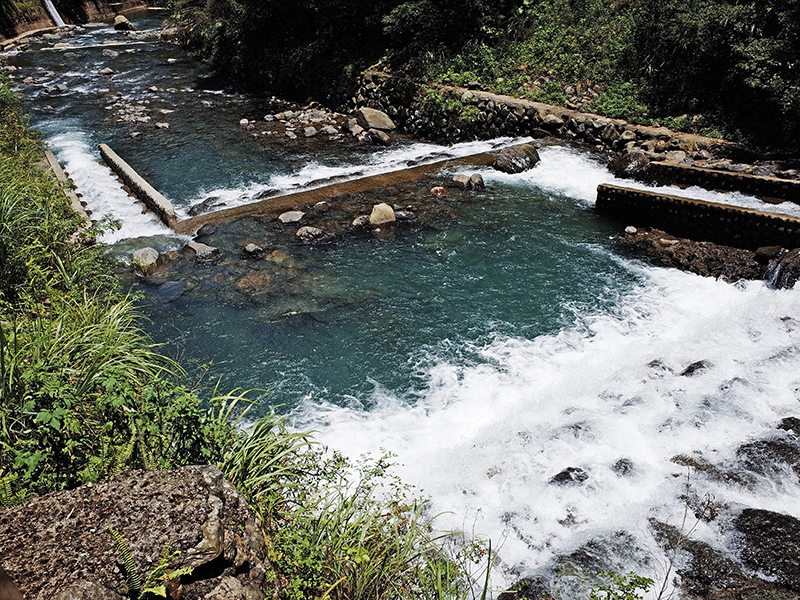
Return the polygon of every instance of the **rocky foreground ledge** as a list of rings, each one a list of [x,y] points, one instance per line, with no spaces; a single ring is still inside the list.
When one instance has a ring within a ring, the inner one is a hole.
[[[263,600],[267,570],[264,537],[244,498],[224,478],[221,470],[210,466],[192,466],[168,472],[140,471],[123,473],[101,484],[88,484],[74,490],[45,495],[23,505],[0,510],[0,564],[16,584],[25,600],[122,600],[128,596],[124,562],[108,529],[115,528],[127,545],[142,580],[154,569],[165,546],[181,553],[170,563],[170,569],[188,568],[192,573],[168,582],[169,597],[187,600]]]

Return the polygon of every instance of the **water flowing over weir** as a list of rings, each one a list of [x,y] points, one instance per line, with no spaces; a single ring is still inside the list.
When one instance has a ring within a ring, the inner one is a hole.
[[[152,336],[187,365],[207,363],[223,387],[253,388],[265,411],[277,406],[300,429],[315,429],[321,441],[352,456],[385,450],[396,454],[402,476],[432,497],[432,513],[444,512],[439,523],[491,539],[501,561],[493,582],[495,589],[522,576],[580,578],[602,569],[633,570],[656,579],[663,576],[666,554],[655,538],[652,522],[680,525],[688,485],[690,506],[712,496],[719,505],[716,519],[700,522],[691,536],[736,559],[739,540],[731,522],[742,508],[753,507],[800,516],[800,486],[792,470],[759,466],[745,450],[750,442],[782,439],[777,423],[800,412],[800,293],[755,282],[734,285],[646,265],[619,254],[610,238],[620,229],[592,211],[598,183],[616,183],[597,158],[563,146],[541,148],[542,163],[526,174],[506,175],[476,166],[488,184],[486,192],[450,196],[420,224],[399,229],[393,237],[349,236],[323,247],[285,243],[286,262],[243,262],[239,244],[254,239],[272,248],[284,242],[273,221],[241,220],[210,236],[226,257],[218,265],[197,267],[184,260],[160,280],[139,282]],[[443,147],[407,143],[382,151],[332,142],[263,144],[238,126],[239,118],[264,115],[258,100],[202,88],[201,71],[172,48],[97,27],[69,38],[72,48],[59,50],[43,42],[11,61],[36,82],[23,84],[34,122],[71,176],[94,218],[109,214],[122,225],[105,234],[113,254],[126,258],[134,248],[150,245],[166,252],[186,242],[136,206],[97,157],[96,144],[106,141],[168,197],[183,218],[191,207],[210,196],[232,208],[259,195],[290,192],[337,177],[350,178],[400,169],[412,161],[469,155],[513,142],[508,140]],[[363,201],[416,205],[431,185],[448,182],[455,170],[422,182],[371,193]],[[694,188],[679,192],[696,198],[764,209],[764,204],[749,196],[708,192]],[[234,284],[257,269],[273,287],[254,291]],[[126,115],[148,113],[154,122],[123,121]],[[60,83],[70,88],[65,94],[46,91]],[[118,72],[107,77],[96,74],[108,65]],[[141,30],[158,22],[133,19]],[[155,129],[155,120],[169,121],[170,128]]]

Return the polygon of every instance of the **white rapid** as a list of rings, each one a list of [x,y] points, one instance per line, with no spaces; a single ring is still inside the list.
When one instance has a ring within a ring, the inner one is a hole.
[[[102,242],[109,244],[115,244],[128,239],[156,236],[162,236],[167,244],[175,235],[152,213],[143,212],[144,207],[125,191],[110,168],[99,163],[89,136],[79,130],[66,129],[48,140],[48,144],[69,174],[92,214],[92,220],[99,221],[107,218],[107,225],[102,236]]]
[[[552,573],[554,565],[591,541],[600,541],[599,568],[631,569],[660,581],[664,577],[665,553],[654,540],[649,519],[680,526],[688,483],[693,504],[708,496],[728,506],[714,522],[699,522],[693,536],[728,554],[733,551],[732,514],[747,506],[787,513],[800,518],[800,487],[793,473],[749,474],[751,484],[732,483],[686,467],[686,462],[706,462],[741,473],[736,451],[744,443],[775,434],[775,425],[783,418],[800,414],[800,294],[793,290],[777,291],[758,281],[735,285],[625,260],[638,282],[630,292],[621,292],[613,310],[577,314],[560,332],[531,339],[496,337],[491,343],[457,348],[446,341],[420,355],[417,367],[425,382],[423,391],[405,394],[376,389],[372,396],[345,408],[309,400],[294,413],[295,427],[315,429],[320,441],[353,457],[385,450],[397,455],[401,475],[433,498],[432,513],[444,512],[439,526],[466,530],[493,541],[502,562],[492,584],[498,589],[521,576]],[[593,160],[564,147],[544,149],[541,164],[526,174],[510,176],[484,171],[485,179],[545,189],[590,206],[598,182],[614,180]],[[554,484],[552,478],[570,468],[580,469],[586,480],[565,485]],[[758,202],[747,197],[692,190],[699,197],[739,203]],[[481,360],[469,361],[457,357],[480,355]]]

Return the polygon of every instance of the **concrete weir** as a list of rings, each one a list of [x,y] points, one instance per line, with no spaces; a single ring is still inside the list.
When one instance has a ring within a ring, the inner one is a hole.
[[[290,210],[295,207],[312,204],[346,194],[362,193],[377,188],[417,180],[451,166],[460,165],[483,166],[492,164],[496,156],[489,153],[482,153],[459,158],[449,159],[395,171],[338,183],[275,197],[240,206],[201,215],[177,223],[174,228],[177,233],[192,234],[205,224],[217,224],[226,222],[248,215]]]
[[[90,221],[89,216],[79,198],[70,185],[69,179],[58,161],[52,151],[47,150],[45,153],[45,158],[51,171],[58,181],[65,185],[64,190],[70,202],[72,209],[87,223]]]
[[[647,167],[644,178],[666,185],[676,184],[689,185],[695,185],[709,189],[717,189],[731,191],[737,191],[765,198],[785,200],[800,204],[800,181],[783,179],[689,166],[667,162],[651,162]]]
[[[153,210],[168,227],[175,229],[178,222],[174,207],[165,197],[156,190],[111,149],[107,144],[99,144],[100,153],[107,165],[119,176],[130,189],[135,196]]]
[[[800,247],[800,218],[717,203],[691,199],[601,183],[597,190],[596,209],[621,221],[627,225],[658,228],[677,236],[752,250],[765,246]]]

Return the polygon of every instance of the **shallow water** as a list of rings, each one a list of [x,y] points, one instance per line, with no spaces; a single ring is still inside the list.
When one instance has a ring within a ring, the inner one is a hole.
[[[773,436],[779,419],[800,414],[800,297],[795,290],[774,290],[759,282],[735,285],[645,265],[618,253],[612,238],[622,227],[597,216],[592,209],[597,184],[614,182],[597,157],[565,147],[548,146],[538,167],[516,177],[482,170],[488,188],[483,192],[451,194],[436,210],[388,238],[347,234],[330,244],[308,247],[292,242],[292,230],[251,218],[223,228],[206,240],[224,251],[222,263],[202,267],[176,262],[163,280],[140,284],[150,333],[188,366],[206,364],[223,387],[252,388],[264,411],[275,409],[289,415],[296,428],[316,430],[321,441],[354,456],[383,449],[397,454],[402,476],[429,494],[444,526],[464,528],[493,541],[502,562],[493,583],[497,588],[521,575],[550,575],[559,563],[566,576],[612,567],[661,578],[665,556],[654,540],[648,519],[680,524],[688,483],[691,499],[711,495],[728,507],[711,523],[700,522],[692,535],[735,557],[738,545],[730,520],[747,505],[800,516],[797,475],[779,469],[762,474],[746,471],[736,451],[747,441]],[[42,130],[95,215],[111,214],[122,226],[106,237],[118,257],[137,247],[151,244],[164,252],[185,243],[132,203],[99,160],[95,145],[106,141],[168,197],[182,213],[211,194],[232,205],[265,190],[291,190],[332,177],[385,172],[442,152],[464,156],[511,140],[447,147],[407,143],[381,151],[344,143],[286,144],[255,139],[237,126],[240,118],[261,118],[266,101],[207,88],[204,70],[173,47],[131,40],[104,27],[69,38],[76,48],[56,50],[44,42],[11,59],[21,70],[16,80],[52,71],[47,83],[25,83],[34,125]],[[423,206],[428,187],[448,181],[454,172],[348,201],[366,206],[384,199],[401,206]],[[243,260],[240,249],[246,239],[286,251],[290,258],[282,263]],[[739,483],[685,468],[681,455],[743,474]],[[121,99],[144,108],[152,123],[118,123],[113,104]],[[694,197],[765,208],[754,198],[689,189]],[[574,485],[555,485],[552,478],[569,467],[582,469],[587,479]],[[249,290],[236,284],[256,272],[272,285]],[[43,88],[63,82],[72,90],[65,95],[49,95]],[[103,57],[105,39],[117,42],[118,58]],[[120,72],[108,80],[94,74],[108,64]],[[690,375],[681,373],[699,360],[704,364]],[[153,123],[164,119],[171,128],[158,130]],[[155,27],[157,18],[134,22]]]

